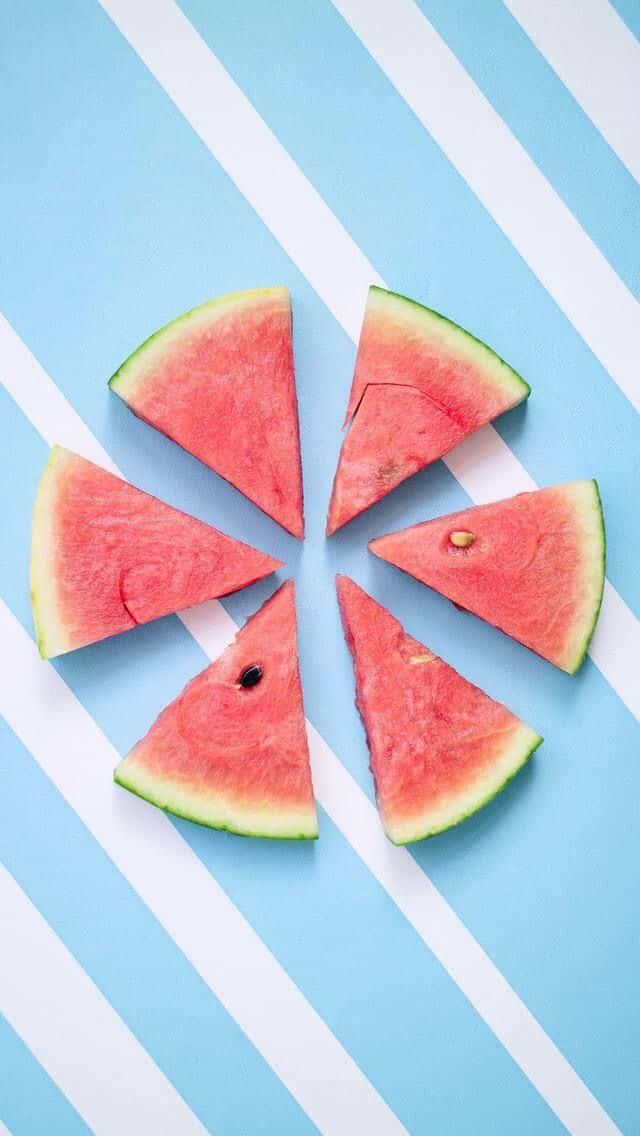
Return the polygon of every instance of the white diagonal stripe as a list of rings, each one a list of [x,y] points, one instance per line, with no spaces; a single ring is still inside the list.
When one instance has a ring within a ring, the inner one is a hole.
[[[411,0],[334,0],[335,5],[565,314],[632,403],[640,409],[640,373],[637,362],[638,303],[447,46]],[[101,4],[250,203],[349,334],[357,339],[366,287],[382,280],[353,240],[173,0],[100,0]]]
[[[7,1126],[0,1119],[0,1136],[12,1136],[12,1135]]]
[[[23,412],[49,444],[59,443],[123,476],[110,457],[4,317],[0,313],[0,379]],[[635,679],[637,659],[640,655],[640,621],[607,579],[599,622],[590,649],[590,656],[631,713],[640,720],[640,684]],[[484,503],[514,493],[536,489],[536,484],[497,432],[490,425],[473,435],[447,455],[446,462],[452,473],[476,503]],[[205,605],[204,610],[181,612],[181,619],[199,640],[198,628],[205,628],[211,650],[204,648],[214,659],[221,649],[215,650],[212,640],[216,628],[220,629],[220,642],[226,643],[232,635],[233,624],[220,603],[214,600]]]
[[[13,1028],[96,1136],[111,1136],[115,1133],[153,1133],[159,1136],[205,1136],[207,1131],[3,865],[0,864],[0,907],[2,928],[0,940],[0,1008]]]
[[[617,1132],[608,1116],[488,957],[406,849],[393,848],[385,839],[374,807],[311,723],[307,723],[316,797],[338,828],[486,1022],[570,1132],[583,1134],[582,1121],[587,1116],[593,1134]],[[64,443],[89,456],[102,449],[86,426],[7,323],[0,318],[0,359],[6,336],[14,381],[10,392],[46,437],[50,437],[47,422],[38,417],[41,405],[52,409]],[[217,600],[182,613],[180,617],[209,657],[214,659],[233,637],[236,626]],[[42,383],[50,385],[46,397],[38,397]]]
[[[33,641],[0,599],[0,631],[10,665],[0,687],[0,712],[197,970],[265,1056],[323,1132],[350,1135],[355,1131],[406,1132],[345,1053],[341,1048],[246,921],[163,813],[111,788],[110,780],[117,753],[51,665],[41,663]],[[312,726],[308,727],[316,795],[373,874],[571,1133],[612,1134],[619,1130],[407,850],[390,845],[382,831],[375,808]]]
[[[115,864],[321,1132],[337,1136],[369,1131],[391,1136],[407,1136],[404,1127],[164,813],[113,786],[113,769],[120,756],[54,668],[40,660],[34,643],[5,603],[0,600],[0,622],[5,664],[0,693],[0,712]]]
[[[637,333],[640,305],[489,102],[413,0],[331,0],[398,91],[632,404],[640,410],[640,371],[637,354]],[[546,19],[547,4],[540,4],[540,20]],[[576,6],[576,19],[580,19],[580,5]]]
[[[267,226],[353,340],[357,342],[362,314],[362,303],[370,282],[387,286],[270,129],[173,1],[155,0],[151,9],[143,0],[100,0],[102,5]],[[542,204],[557,203],[560,214],[551,218],[554,225],[565,217],[568,232],[577,235],[578,264],[582,266],[580,293],[592,298],[597,293],[600,264],[607,280],[617,282],[609,299],[617,320],[622,312],[630,313],[626,301],[614,292],[618,284],[633,303],[633,319],[622,318],[621,345],[637,390],[640,379],[635,343],[638,306],[496,114],[410,0],[398,0],[397,8],[388,8],[379,0],[358,7],[358,0],[344,0],[354,12],[380,12],[392,26],[389,42],[398,44],[394,13],[416,12],[418,43],[426,33],[428,44],[441,54],[452,75],[474,107],[475,96],[479,100],[481,124],[495,133],[499,141],[516,148],[521,179],[530,170]],[[483,429],[481,442],[472,437],[443,459],[473,501],[503,497],[535,484],[495,430],[490,426]],[[614,648],[616,657],[610,661],[605,650],[598,653],[598,667],[634,715],[640,718],[640,684],[630,684],[627,662],[640,656],[640,625],[632,612],[625,636]],[[573,273],[571,258],[563,262],[568,250],[556,242],[556,230],[547,242],[559,280],[564,270]],[[592,311],[594,335],[611,328],[604,293]],[[423,77],[428,69],[420,55],[417,68],[414,44],[407,53],[410,75]],[[522,220],[537,250],[545,245],[527,211]],[[480,445],[483,452],[482,469],[466,456],[476,454]],[[441,108],[450,101],[440,96],[447,83],[436,92],[435,103]],[[488,179],[492,185],[503,180],[494,176],[496,166],[489,164]],[[585,249],[593,249],[597,264],[582,256]],[[486,162],[488,151],[482,150],[482,161]],[[607,600],[614,594],[609,585]]]
[[[638,127],[638,109],[640,105],[640,44],[608,0],[556,0],[552,3],[542,3],[538,0],[504,0],[506,6],[612,148],[636,179],[640,182],[640,131]]]

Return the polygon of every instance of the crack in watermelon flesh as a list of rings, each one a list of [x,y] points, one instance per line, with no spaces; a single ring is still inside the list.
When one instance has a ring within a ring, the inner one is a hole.
[[[298,663],[294,583],[289,580],[250,618],[219,658],[188,684],[179,696],[163,710],[148,733],[116,767],[115,782],[167,811],[208,826],[241,834],[279,838],[316,838],[318,833]],[[253,686],[243,687],[240,681],[243,673],[258,664],[263,674]]]
[[[33,515],[31,571],[32,606],[38,644],[42,657],[53,657],[127,630],[140,624],[240,589],[281,568],[283,563],[164,503],[83,458],[54,445],[39,487]]]
[[[173,321],[146,340],[122,365],[108,383],[137,416],[169,437],[229,482],[294,536],[303,538],[303,495],[297,403],[292,343],[290,295],[285,286],[232,294],[204,304]]]
[[[486,345],[438,313],[404,297],[372,285],[368,296],[345,423],[350,423],[339,457],[328,515],[328,536],[387,494],[401,482],[451,450],[466,437],[527,398],[531,390],[521,377]]]
[[[356,700],[366,731],[379,811],[387,837],[395,844],[404,844],[428,837],[456,825],[495,796],[531,756],[543,739],[501,704],[470,683],[424,645],[407,634],[395,618],[348,577],[337,576],[337,592],[347,644],[353,656],[356,682]]]
[[[605,571],[605,533],[600,499],[596,481],[583,480],[522,494],[492,504],[477,506],[370,541],[369,550],[446,596],[457,605],[481,617],[569,673],[575,673],[585,657],[601,604]],[[454,531],[470,532],[474,538],[467,548],[455,547],[449,536]]]

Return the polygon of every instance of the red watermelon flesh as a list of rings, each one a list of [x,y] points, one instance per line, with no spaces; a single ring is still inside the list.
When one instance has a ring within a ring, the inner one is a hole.
[[[345,424],[351,422],[340,456],[328,515],[327,532],[328,536],[427,464],[443,456],[467,436],[528,397],[531,388],[487,346],[438,313],[400,295],[371,286],[368,297]]]
[[[302,478],[291,327],[291,308],[288,288],[276,287],[229,295],[207,303],[183,315],[157,332],[129,357],[108,383],[138,416],[168,436],[223,477],[297,538],[304,536]]]
[[[288,581],[252,616],[219,658],[188,684],[179,696],[161,712],[148,733],[117,766],[114,779],[122,786],[167,811],[205,825],[247,835],[287,838],[317,838],[317,822],[310,768],[297,649],[294,582]],[[252,685],[243,685],[243,675],[255,679],[258,669],[261,677]]]
[[[31,574],[32,604],[39,648],[43,657],[52,657],[105,638],[157,618],[247,586],[281,567],[281,562],[164,503],[72,452],[54,445],[39,488],[33,516]]]
[[[356,415],[343,443],[338,470],[335,477],[326,533],[331,534],[384,496],[407,478],[441,456],[445,444],[448,451],[464,437],[464,431],[421,392],[409,387],[371,385],[366,389]]]
[[[395,845],[419,840],[454,826],[484,805],[503,788],[543,740],[504,706],[470,683],[418,641],[407,635],[397,619],[346,576],[337,576],[337,590],[346,639],[353,657],[356,681],[356,700],[366,731],[378,805],[385,832]]]
[[[584,658],[598,615],[603,591],[605,564],[605,535],[597,482],[584,480],[522,494],[496,503],[478,506],[414,526],[370,542],[371,551],[442,593],[455,603],[486,620],[569,673],[575,673]]]

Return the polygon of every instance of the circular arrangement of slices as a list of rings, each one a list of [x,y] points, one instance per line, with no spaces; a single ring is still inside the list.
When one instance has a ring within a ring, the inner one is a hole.
[[[299,669],[294,583],[289,579],[239,630],[233,643],[168,705],[114,772],[115,782],[169,813],[242,835],[313,840],[318,834]],[[30,594],[40,655],[51,658],[249,585],[284,566],[281,562],[168,505],[60,446],[54,446],[41,480],[33,514]],[[191,310],[151,336],[117,369],[108,386],[140,417],[214,470],[294,536],[304,538],[303,493],[289,291],[276,287],[228,295]],[[393,615],[348,577],[337,576],[337,595],[347,644],[353,657],[357,705],[363,718],[382,825],[391,842],[404,845],[450,828],[483,806],[516,774],[543,740],[536,732],[407,633]],[[604,584],[605,532],[597,482],[584,479],[531,492],[424,522],[370,541],[370,551],[494,626],[572,675],[583,662],[599,613]],[[410,299],[372,286],[368,296],[327,520],[328,536],[484,425],[529,397],[529,385],[490,348],[450,320]]]

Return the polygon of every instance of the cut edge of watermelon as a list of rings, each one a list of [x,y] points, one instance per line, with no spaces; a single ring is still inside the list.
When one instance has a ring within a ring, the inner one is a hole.
[[[184,785],[166,778],[157,778],[128,756],[119,763],[114,772],[114,781],[140,798],[170,814],[218,830],[227,831],[237,835],[278,839],[300,839],[313,840],[318,838],[317,814],[314,805],[303,809],[273,807],[267,804],[262,808],[233,801],[219,793],[205,801],[200,795],[185,789]]]
[[[481,809],[497,796],[526,763],[543,741],[543,737],[524,723],[520,723],[518,730],[499,757],[485,774],[465,789],[464,793],[455,795],[436,808],[432,808],[409,820],[395,822],[387,817],[384,821],[385,832],[394,845],[403,845],[428,838],[456,826]]]
[[[38,487],[33,512],[30,569],[30,592],[37,647],[42,658],[51,658],[71,650],[73,646],[71,639],[61,615],[54,574],[50,568],[55,559],[55,534],[54,530],[55,500],[58,481],[63,472],[65,461],[70,455],[64,447],[56,444],[52,448]]]
[[[128,356],[108,381],[108,386],[126,402],[133,394],[139,381],[146,372],[147,367],[153,362],[154,355],[163,356],[171,342],[179,343],[183,336],[197,330],[199,326],[210,326],[215,315],[225,316],[232,307],[254,306],[261,301],[270,302],[280,297],[290,309],[290,295],[287,287],[282,285],[233,293],[210,300],[187,311],[155,331]]]
[[[487,379],[509,396],[509,405],[511,409],[529,397],[532,391],[528,382],[490,346],[453,320],[409,297],[384,289],[377,285],[370,285],[367,306],[376,316],[376,308],[383,315],[388,317],[390,309],[396,306],[399,317],[410,324],[418,337],[437,332],[443,346],[450,347],[452,354],[464,354],[483,370]],[[344,423],[345,427],[357,410],[357,406],[352,406],[351,397]]]
[[[583,523],[583,541],[586,597],[582,619],[577,621],[572,641],[567,646],[564,659],[557,664],[569,674],[575,674],[581,666],[586,656],[598,620],[603,598],[606,564],[606,535],[601,497],[596,479],[570,482],[563,487],[566,494],[574,494],[576,511]]]

